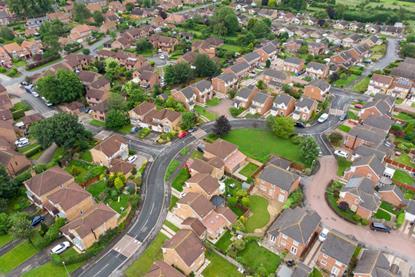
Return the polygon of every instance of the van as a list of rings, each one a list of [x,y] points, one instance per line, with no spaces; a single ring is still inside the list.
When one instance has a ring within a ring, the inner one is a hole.
[[[372,222],[370,226],[370,229],[373,231],[377,231],[382,232],[389,233],[391,232],[391,228],[387,226],[382,223],[374,222]]]

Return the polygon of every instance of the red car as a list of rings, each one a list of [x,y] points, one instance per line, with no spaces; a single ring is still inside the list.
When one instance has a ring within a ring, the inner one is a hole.
[[[183,139],[181,138],[185,138],[188,134],[188,132],[186,131],[180,131],[178,135],[178,138]]]
[[[354,107],[358,109],[362,109],[363,107],[363,105],[361,104],[355,104]]]

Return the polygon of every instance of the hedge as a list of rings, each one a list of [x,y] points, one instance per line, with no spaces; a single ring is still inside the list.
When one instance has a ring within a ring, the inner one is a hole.
[[[41,145],[37,145],[35,146],[29,150],[24,153],[25,156],[29,158],[33,156],[42,150],[42,149]]]
[[[62,56],[59,55],[54,55],[36,62],[26,65],[26,70],[30,70],[43,65],[58,59]]]

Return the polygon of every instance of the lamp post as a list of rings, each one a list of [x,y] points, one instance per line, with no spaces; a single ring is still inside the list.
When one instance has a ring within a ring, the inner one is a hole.
[[[70,275],[67,269],[64,261],[62,261],[62,263],[64,267],[66,273],[68,277],[70,277]]]

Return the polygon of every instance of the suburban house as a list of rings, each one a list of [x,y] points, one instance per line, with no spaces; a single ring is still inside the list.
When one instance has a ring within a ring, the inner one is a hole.
[[[210,58],[214,58],[216,55],[216,49],[220,47],[224,44],[223,40],[217,38],[211,37],[208,38],[204,40],[202,40],[195,41],[192,43],[192,47],[191,51],[193,52],[197,52],[201,54],[205,54],[209,56]]]
[[[207,229],[199,219],[190,217],[186,219],[181,223],[181,224],[182,229],[185,229],[192,230],[201,240],[205,240],[207,236]]]
[[[154,34],[149,37],[149,41],[153,46],[153,47],[157,49],[161,49],[162,51],[170,53],[170,52],[174,51],[174,47],[180,42],[175,38],[169,37],[161,35]]]
[[[359,111],[359,115],[360,119],[365,120],[367,117],[377,115],[375,116],[386,115],[390,115],[391,112],[393,108],[394,102],[394,98],[390,96],[381,94],[377,94],[374,96],[374,100],[370,102],[363,106],[363,108]]]
[[[304,60],[301,59],[296,57],[289,57],[284,60],[283,66],[283,70],[286,71],[296,73],[298,73],[304,69]]]
[[[311,77],[317,79],[324,79],[328,77],[329,73],[329,67],[328,65],[315,62],[311,62],[307,64],[306,70],[306,74]]]
[[[376,250],[364,249],[362,254],[357,262],[355,269],[353,271],[353,277],[374,277],[376,276],[391,277],[396,275],[391,272],[391,266],[389,261],[386,257],[380,250]]]
[[[212,77],[212,82],[213,90],[216,92],[223,93],[221,94],[226,94],[231,90],[237,89],[238,85],[238,78],[235,74],[231,73],[223,73],[219,75],[213,78]]]
[[[30,58],[31,54],[26,48],[24,48],[15,42],[11,42],[13,43],[9,43],[2,46],[9,56],[13,58],[14,59],[25,59]]]
[[[384,138],[388,134],[390,129],[394,123],[394,121],[387,116],[381,115],[383,116],[370,116],[366,118],[367,119],[361,121],[361,124],[365,127],[371,128],[372,129],[379,133],[383,132],[383,136]]]
[[[379,185],[379,189],[378,192],[382,200],[386,202],[391,204],[396,207],[401,208],[405,205],[406,201],[404,197],[404,195],[401,189],[396,185],[389,184],[387,185]]]
[[[69,221],[71,221],[81,216],[90,209],[96,204],[94,200],[92,195],[86,190],[75,183],[71,183],[64,187],[60,187],[59,189],[47,196],[48,204],[47,202],[44,206],[52,216],[57,216],[65,218]]]
[[[155,261],[152,266],[150,270],[143,276],[145,277],[184,277],[186,276],[172,266],[162,261]]]
[[[196,95],[196,101],[199,103],[205,104],[208,100],[212,99],[214,94],[213,89],[212,82],[204,79],[193,84],[191,86]]]
[[[377,158],[376,155],[372,154],[373,155],[361,157],[353,161],[351,168],[345,172],[345,178],[349,180],[353,177],[365,177],[369,178],[372,182],[377,183],[383,175],[385,171],[385,167],[382,162],[382,161]]]
[[[362,145],[373,147],[377,147],[378,145],[382,144],[386,136],[386,132],[378,128],[367,126],[359,126],[359,125],[352,128],[347,134],[344,141],[344,145],[348,148],[353,150]]]
[[[261,76],[263,81],[268,85],[275,86],[277,86],[290,83],[291,81],[290,75],[283,71],[271,69],[268,69],[264,70]]]
[[[374,73],[369,83],[368,90],[367,88],[367,93],[371,94],[384,93],[392,86],[394,79],[393,77]]]
[[[296,105],[293,115],[292,113],[292,117],[294,120],[298,120],[306,122],[310,119],[314,112],[316,112],[318,106],[317,101],[316,101],[311,98],[307,97],[303,97],[301,100],[296,103]]]
[[[307,210],[303,208],[297,207],[293,209],[285,209],[282,213],[272,224],[268,229],[265,239],[266,244],[277,252],[286,251],[299,258],[303,256],[303,255],[312,244],[320,229],[320,224],[321,218],[316,212]]]
[[[183,103],[187,110],[193,110],[196,100],[197,96],[191,85],[180,90],[174,89],[171,92],[171,96],[178,101],[182,103]]]
[[[88,104],[88,105],[93,106],[103,102],[108,99],[110,94],[109,90],[96,89],[90,88],[92,89],[87,89],[87,91],[85,97]]]
[[[24,155],[15,151],[10,147],[6,147],[9,149],[4,149],[0,150],[0,165],[2,165],[10,176],[14,176],[31,166],[31,161]]]
[[[390,88],[386,93],[388,94],[386,95],[392,95],[390,96],[400,98],[402,99],[406,99],[410,93],[414,86],[413,82],[407,78],[397,77],[396,79],[395,77],[391,87]]]
[[[237,216],[228,207],[224,206],[225,207],[218,207],[214,210],[209,213],[202,221],[203,225],[206,226],[208,239],[215,241],[220,238],[223,233],[228,229],[230,229],[237,219]]]
[[[219,179],[223,177],[224,173],[224,162],[219,158],[216,157],[206,161],[199,159],[189,159],[186,164],[188,170],[191,176],[193,176],[197,174],[209,174],[213,177],[217,179]]]
[[[247,75],[250,69],[250,65],[248,63],[244,62],[238,62],[233,65],[228,67],[223,70],[224,73],[231,73],[235,74],[238,78],[241,78]]]
[[[276,200],[281,203],[285,203],[289,195],[299,187],[301,178],[293,173],[287,170],[278,167],[272,164],[267,165],[255,179],[255,184],[258,190],[262,194],[266,197],[272,200]]]
[[[0,66],[7,68],[11,68],[13,64],[12,61],[12,59],[3,47],[0,47]]]
[[[328,48],[326,44],[319,42],[312,42],[308,43],[308,50],[309,54],[314,55],[312,56],[317,56],[325,53],[327,49]]]
[[[254,50],[254,51],[260,55],[260,60],[261,62],[265,62],[274,58],[275,57],[278,51],[278,49],[274,43],[271,42],[267,43],[263,46]]]
[[[12,145],[14,144],[17,139],[17,136],[13,125],[10,121],[6,121],[0,120],[0,138],[3,138]]]
[[[333,276],[342,276],[349,264],[354,253],[357,243],[341,235],[331,231],[327,236],[326,240],[323,243],[317,258],[317,266],[323,270],[327,271]]]
[[[238,150],[237,146],[222,139],[218,139],[211,143],[205,143],[204,158],[208,160],[215,159],[213,158],[218,158],[223,161],[224,165],[225,172],[232,173],[241,167],[246,162],[246,157],[243,153]]]
[[[295,99],[291,96],[287,94],[283,93],[277,95],[274,100],[271,108],[271,112],[270,112],[272,116],[278,116],[276,115],[283,116],[289,116],[295,109]]]
[[[73,176],[68,173],[60,167],[55,166],[39,174],[34,176],[28,180],[24,182],[24,184],[27,190],[27,195],[30,200],[38,207],[43,208],[48,202],[48,196],[52,194],[61,188],[65,187],[74,182]]]
[[[76,41],[80,43],[84,42],[86,38],[87,38],[92,35],[92,31],[97,31],[97,27],[84,24],[80,24],[82,25],[77,25],[73,28],[72,28],[70,33],[69,35],[69,39],[72,41]]]
[[[261,56],[256,52],[250,52],[240,57],[235,61],[241,63],[246,62],[250,67],[252,69],[258,65],[261,59]]]
[[[217,179],[213,177],[209,174],[205,173],[203,174],[199,173],[194,175],[189,179],[185,182],[185,186],[183,190],[185,194],[192,192],[198,193],[203,195],[210,200],[214,195],[219,195],[220,193],[219,188],[219,184],[218,179]]]
[[[233,104],[235,108],[241,108],[246,109],[250,107],[252,103],[253,99],[259,91],[256,87],[252,86],[246,86],[239,90],[236,94],[233,100]]]
[[[348,182],[342,189],[339,195],[339,203],[343,202],[347,203],[350,210],[354,212],[361,217],[365,219],[369,220],[378,209],[380,205],[381,200],[379,195],[375,191],[374,187],[374,183],[369,179],[365,177],[352,177]]]
[[[283,45],[286,50],[291,53],[297,53],[303,44],[301,40],[290,40],[292,41],[285,42]]]
[[[116,158],[120,158],[124,160],[128,158],[128,145],[126,139],[118,134],[114,134],[100,143],[90,150],[92,157],[94,163],[100,164],[110,168],[111,161]]]
[[[81,251],[84,251],[94,244],[100,237],[108,231],[117,227],[118,223],[119,214],[108,206],[102,203],[96,205],[72,221],[65,225],[60,229],[63,235]]]
[[[273,104],[273,96],[270,95],[261,91],[260,91],[252,98],[252,102],[249,108],[249,112],[252,114],[258,114],[263,115],[268,112],[271,108]]]
[[[196,218],[202,221],[214,208],[213,204],[202,194],[194,192],[189,192],[182,198],[177,202],[176,206],[173,211],[175,215],[184,220],[189,217]]]
[[[415,200],[409,200],[405,209],[405,220],[411,222],[415,222]]]
[[[164,261],[168,264],[177,268],[187,275],[197,271],[205,262],[205,248],[202,242],[194,232],[190,230],[180,230],[169,240],[163,245],[162,249]]]
[[[303,95],[304,97],[308,97],[312,99],[320,102],[324,101],[325,97],[329,92],[331,85],[327,82],[323,80],[319,79],[313,81],[309,84],[305,86]]]
[[[101,121],[105,121],[106,117],[106,114],[108,110],[108,101],[106,100],[103,101],[93,106],[91,106],[91,113],[90,113],[93,119],[99,120]]]

